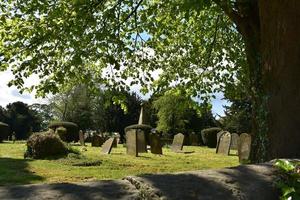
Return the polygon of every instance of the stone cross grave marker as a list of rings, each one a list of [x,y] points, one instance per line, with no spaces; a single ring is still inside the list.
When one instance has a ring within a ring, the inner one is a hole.
[[[156,154],[162,154],[162,147],[160,138],[158,134],[152,133],[150,136],[150,143],[151,149],[151,153]]]
[[[179,133],[175,135],[173,141],[171,148],[172,151],[175,152],[181,152],[183,148],[184,136],[183,134]]]
[[[137,130],[135,129],[131,129],[127,131],[126,132],[126,142],[127,154],[130,155],[134,156],[138,156],[137,138]]]
[[[106,140],[102,146],[102,153],[105,154],[110,154],[111,151],[113,146],[113,141],[114,143],[115,138],[108,138],[110,139]]]
[[[238,147],[238,151],[239,161],[242,162],[247,161],[249,158],[251,147],[251,135],[250,135],[246,133],[242,133],[240,136],[240,139]]]
[[[229,132],[225,132],[220,136],[219,143],[217,149],[217,153],[219,154],[223,154],[228,155],[230,150],[231,140],[231,134]]]
[[[232,133],[231,136],[232,140],[231,138],[231,144],[230,149],[233,150],[237,150],[238,149],[239,139],[239,135],[236,133]]]
[[[141,153],[146,153],[147,151],[147,147],[146,142],[145,133],[144,131],[140,129],[136,129],[137,133],[137,144],[138,152]]]
[[[189,135],[190,145],[193,146],[198,146],[198,141],[199,143],[198,138],[198,136],[194,133],[193,133]]]
[[[81,146],[85,146],[84,135],[82,130],[80,130],[79,133],[79,141]]]

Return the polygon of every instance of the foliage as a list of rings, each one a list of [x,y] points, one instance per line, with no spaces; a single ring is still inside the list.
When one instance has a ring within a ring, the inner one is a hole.
[[[86,148],[88,151],[82,151],[80,156],[71,155],[63,158],[44,160],[38,159],[34,160],[30,159],[23,159],[25,147],[24,143],[14,143],[9,142],[0,144],[0,175],[1,173],[0,185],[11,185],[37,183],[50,183],[73,182],[78,182],[104,180],[119,179],[128,176],[158,173],[169,173],[207,169],[218,169],[226,167],[230,167],[239,165],[237,156],[224,156],[215,154],[215,150],[204,147],[195,147],[185,146],[184,151],[195,151],[191,154],[180,154],[172,152],[169,148],[163,148],[164,156],[159,156],[148,153],[144,153],[139,157],[133,157],[126,154],[126,148],[119,144],[117,149],[113,147],[112,154],[99,156],[99,147],[91,147],[89,142],[86,147],[74,146],[72,147],[79,150]],[[98,166],[72,166],[78,164],[90,163],[102,160],[102,164]]]
[[[173,89],[168,91],[163,95],[159,97],[153,101],[153,106],[157,111],[158,122],[157,123],[157,130],[162,132],[166,134],[170,134],[173,135],[180,132],[186,133],[191,132],[198,132],[202,129],[206,127],[214,124],[214,119],[211,113],[211,109],[201,109],[201,107],[189,97],[187,97],[185,93],[177,89]]]
[[[276,185],[281,191],[281,195],[280,199],[283,200],[299,200],[300,198],[300,162],[294,161],[282,160],[278,160],[275,162],[275,166],[280,170],[280,174],[278,180],[276,181]]]
[[[35,132],[40,131],[41,127],[40,126],[41,120],[37,114],[37,113],[32,111],[28,105],[22,102],[15,102],[7,105],[5,110],[6,120],[5,122],[10,125],[11,131],[15,132],[17,140],[18,139],[27,139],[29,136],[31,132]]]
[[[60,137],[62,135],[61,139],[67,142],[78,141],[79,137],[79,132],[77,124],[70,122],[60,121],[62,122],[52,122],[49,124],[49,128],[53,129]],[[65,131],[64,129],[66,129],[66,133]]]
[[[4,140],[6,140],[9,134],[9,128],[8,124],[7,124],[0,122],[0,143]]]
[[[217,144],[217,133],[221,131],[222,129],[218,127],[213,127],[211,128],[203,129],[201,132],[202,139],[204,144],[211,148],[215,148]]]
[[[54,116],[50,105],[46,104],[42,104],[34,103],[36,104],[29,105],[29,107],[32,112],[35,116],[40,119],[40,124],[41,130],[45,130],[44,131],[48,129],[48,124],[53,120]]]
[[[27,142],[27,149],[25,155],[24,153],[24,157],[28,157],[36,159],[40,159],[47,158],[55,156],[63,156],[67,155],[68,151],[68,148],[58,136],[52,133],[45,132],[43,133],[36,133],[30,136],[30,137]]]

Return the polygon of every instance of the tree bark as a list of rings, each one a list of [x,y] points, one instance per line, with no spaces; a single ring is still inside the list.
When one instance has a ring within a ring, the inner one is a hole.
[[[262,61],[264,84],[268,98],[268,134],[269,142],[268,159],[285,157],[286,158],[300,158],[300,119],[299,115],[300,111],[300,0],[260,0],[259,4],[261,31],[261,39]]]

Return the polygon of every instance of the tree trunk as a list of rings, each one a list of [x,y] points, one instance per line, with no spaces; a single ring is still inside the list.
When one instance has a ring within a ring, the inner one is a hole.
[[[300,0],[260,0],[259,4],[261,31],[261,38],[262,62],[264,83],[268,98],[268,128],[269,126],[268,134],[269,142],[268,159],[285,157],[286,158],[293,158],[300,157],[300,72]]]

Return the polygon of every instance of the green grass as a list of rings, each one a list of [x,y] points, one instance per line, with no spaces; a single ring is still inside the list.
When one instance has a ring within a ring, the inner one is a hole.
[[[89,143],[86,151],[82,151],[80,156],[72,154],[65,158],[49,160],[40,160],[24,159],[23,156],[26,146],[24,142],[14,144],[6,142],[0,144],[0,185],[6,185],[25,184],[45,182],[47,183],[62,182],[73,182],[97,180],[110,179],[117,179],[132,175],[139,175],[153,173],[161,173],[208,169],[215,169],[234,166],[238,165],[238,160],[237,156],[227,156],[215,154],[215,149],[203,147],[191,147],[185,146],[183,151],[194,151],[194,153],[186,154],[171,152],[169,148],[163,148],[163,155],[156,155],[149,153],[139,154],[139,158],[126,155],[126,150],[122,145],[118,145],[118,148],[113,148],[111,155],[104,155],[100,153],[101,148],[97,147],[90,147]],[[81,151],[84,147],[76,146],[72,146]],[[97,166],[85,166],[94,164]]]

